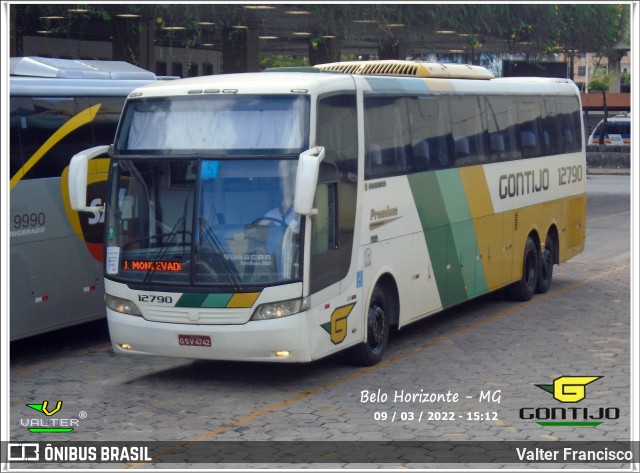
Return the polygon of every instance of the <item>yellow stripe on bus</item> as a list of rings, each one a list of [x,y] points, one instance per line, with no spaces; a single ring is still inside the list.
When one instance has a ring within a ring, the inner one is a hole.
[[[27,161],[17,173],[15,174],[16,178],[11,180],[10,186],[11,191],[15,186],[38,161],[54,146],[65,137],[78,128],[93,121],[102,104],[97,104],[86,109],[80,112],[71,118],[52,135],[47,140]]]
[[[253,293],[237,293],[233,295],[225,307],[229,308],[251,308],[261,293],[259,292],[255,292]]]
[[[504,234],[504,214],[495,215],[483,166],[460,167],[460,176],[465,192],[475,231],[479,254],[479,258],[486,283],[486,287],[490,290],[503,284],[511,278],[509,259],[505,251]]]
[[[473,219],[494,214],[494,210],[485,175],[483,166],[470,166],[460,168],[460,175],[463,186],[467,195],[467,200],[470,212]]]

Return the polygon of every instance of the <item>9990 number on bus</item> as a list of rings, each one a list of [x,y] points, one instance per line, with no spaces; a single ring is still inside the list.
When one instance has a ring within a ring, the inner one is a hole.
[[[13,220],[14,228],[18,229],[39,226],[44,226],[46,218],[43,212],[37,213],[30,213],[18,214],[14,215]]]

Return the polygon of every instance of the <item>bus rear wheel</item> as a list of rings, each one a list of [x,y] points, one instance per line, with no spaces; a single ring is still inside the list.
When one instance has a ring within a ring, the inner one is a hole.
[[[354,364],[361,366],[373,366],[381,361],[387,348],[390,327],[388,314],[389,308],[387,297],[385,293],[379,286],[375,286],[372,294],[367,316],[367,340],[353,348],[351,359]]]
[[[536,288],[536,293],[546,293],[550,287],[552,281],[553,269],[556,253],[556,246],[555,239],[551,234],[546,236],[544,248],[540,255],[540,264]]]
[[[540,268],[540,257],[534,240],[528,236],[524,249],[521,279],[507,288],[507,292],[510,299],[518,301],[527,301],[531,299],[535,292]]]

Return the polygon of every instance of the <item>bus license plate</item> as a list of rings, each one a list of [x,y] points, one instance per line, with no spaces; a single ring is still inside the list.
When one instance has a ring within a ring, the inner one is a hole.
[[[188,346],[203,347],[211,347],[212,345],[210,336],[192,335],[186,335],[178,334],[178,340],[180,345]]]

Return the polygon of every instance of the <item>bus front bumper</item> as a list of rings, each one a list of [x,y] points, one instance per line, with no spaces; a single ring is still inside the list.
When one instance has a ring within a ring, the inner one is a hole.
[[[110,335],[114,353],[121,354],[149,355],[199,359],[246,361],[295,362],[311,362],[308,338],[306,313],[301,313],[279,319],[253,321],[240,325],[204,325],[164,323],[147,321],[142,317],[122,314],[107,308],[107,316]]]

